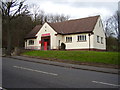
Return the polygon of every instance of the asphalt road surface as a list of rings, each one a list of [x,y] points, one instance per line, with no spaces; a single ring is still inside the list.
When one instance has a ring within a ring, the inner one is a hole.
[[[5,88],[116,88],[120,87],[120,86],[118,83],[118,75],[116,74],[112,74],[97,72],[84,70],[69,68],[62,67],[49,65],[45,64],[36,63],[32,62],[17,60],[18,59],[6,58],[4,57],[2,60],[3,65],[2,80],[2,87]]]

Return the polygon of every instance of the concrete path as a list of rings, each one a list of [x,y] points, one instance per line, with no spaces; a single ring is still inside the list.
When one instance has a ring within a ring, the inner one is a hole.
[[[11,58],[22,60],[27,61],[39,63],[52,65],[57,66],[65,67],[70,68],[80,69],[85,70],[95,71],[99,72],[108,73],[115,74],[119,74],[118,71],[119,73],[118,69],[106,68],[92,66],[82,65],[71,64],[59,62],[45,60],[41,59],[31,58],[23,56],[11,56]]]

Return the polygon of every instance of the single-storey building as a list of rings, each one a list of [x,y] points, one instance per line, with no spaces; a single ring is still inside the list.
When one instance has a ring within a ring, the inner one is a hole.
[[[106,49],[106,39],[104,31],[102,22],[100,16],[100,15],[96,16],[92,16],[90,17],[73,20],[63,21],[64,22],[50,23],[46,22],[42,25],[38,25],[34,27],[32,31],[26,35],[25,40],[25,49],[29,49],[44,50],[57,50],[62,48],[68,50],[96,50],[105,51]]]

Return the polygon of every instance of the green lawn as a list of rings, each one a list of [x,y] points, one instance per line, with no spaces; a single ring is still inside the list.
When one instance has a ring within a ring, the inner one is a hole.
[[[23,55],[34,56],[38,56],[44,58],[53,58],[65,60],[72,60],[84,62],[91,62],[95,63],[93,62],[98,63],[111,64],[115,65],[119,64],[120,66],[120,62],[118,62],[118,55],[120,55],[120,51],[119,53],[117,52],[104,52],[90,51],[27,51],[21,54]]]

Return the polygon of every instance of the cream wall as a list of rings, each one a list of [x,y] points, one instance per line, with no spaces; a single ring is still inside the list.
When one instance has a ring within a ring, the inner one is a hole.
[[[102,19],[99,18],[94,28],[93,32],[94,33],[90,35],[90,48],[93,49],[98,49],[105,50],[106,48],[106,39],[102,24],[102,22],[100,20]],[[84,34],[82,35],[86,35],[87,40],[82,42],[78,42],[77,40],[77,36],[80,35],[81,35],[83,34],[79,34],[65,35],[58,35],[56,40],[57,46],[58,44],[58,40],[62,40],[60,41],[66,44],[66,49],[89,49],[89,37],[88,33],[82,33]],[[99,43],[97,41],[97,34],[100,38],[100,42],[101,42],[101,37],[103,37],[103,44]],[[66,37],[72,37],[72,42],[68,43],[67,41],[66,43]],[[99,20],[100,22],[100,26],[99,25]]]
[[[40,49],[39,45],[38,47],[37,44],[37,40],[35,39],[27,39],[27,41],[25,43],[25,49]],[[29,40],[33,40],[34,41],[34,45],[29,45]]]
[[[93,48],[100,49],[106,49],[106,39],[103,27],[102,23],[100,18],[99,18],[93,31],[94,35],[93,33],[93,42],[92,40],[93,44]],[[97,42],[97,34],[100,38],[100,43]],[[103,44],[101,44],[101,37],[103,37]],[[100,24],[100,25],[99,26],[99,24]]]
[[[88,34],[84,33],[85,34],[80,34],[66,35],[64,36],[64,40],[63,41],[66,45],[66,49],[88,49],[89,47],[89,38]],[[79,41],[78,43],[77,38],[78,35],[86,35],[86,41]],[[72,37],[72,42],[66,42],[66,37]]]
[[[32,49],[33,47],[37,49],[41,49],[41,44],[38,42],[42,40],[41,39],[42,34],[45,34],[50,33],[50,49],[57,49],[57,37],[58,36],[54,35],[58,33],[56,32],[46,23],[45,23],[36,35],[38,37],[35,39],[27,39],[27,42],[25,42],[25,48],[28,49]],[[34,40],[34,45],[29,45],[29,40]],[[58,38],[60,37],[59,35]]]
[[[37,46],[41,46],[41,44],[39,44],[39,41],[41,41],[41,37],[43,33],[44,34],[50,33],[50,48],[52,49],[56,49],[56,45],[57,47],[56,42],[56,35],[54,35],[58,33],[56,32],[46,23],[45,23],[40,30],[36,35],[37,37],[36,42],[37,40],[36,44]]]
[[[56,38],[56,49],[59,49],[59,39],[60,41],[60,47],[62,42],[64,43],[64,37],[65,36],[61,35],[58,34]]]
[[[87,35],[86,36],[87,41],[86,39],[86,41],[80,42],[77,41],[77,37],[78,35],[82,35],[82,34],[78,34],[64,35],[56,34],[58,33],[54,30],[53,29],[48,23],[45,23],[37,34],[36,33],[37,38],[35,39],[28,39],[26,44],[25,42],[25,47],[34,47],[34,46],[39,49],[40,49],[41,45],[40,43],[39,45],[39,41],[41,41],[41,37],[43,33],[44,34],[50,33],[50,49],[58,49],[59,45],[59,39],[60,41],[60,46],[62,42],[66,44],[66,49],[89,49],[89,37],[88,33],[83,33],[83,35]],[[97,22],[93,31],[93,34],[91,34],[90,39],[90,48],[93,49],[106,49],[106,41],[104,31],[102,26],[102,22],[100,26],[99,25],[100,17]],[[101,37],[103,37],[103,44],[97,42],[97,35]],[[66,42],[66,37],[72,37],[72,42],[70,43]],[[34,40],[34,45],[28,45],[29,40]]]

